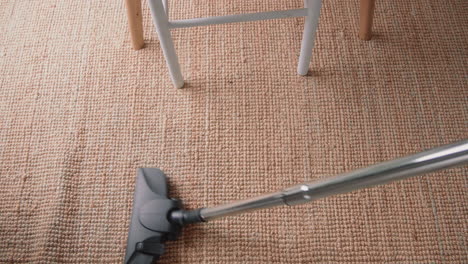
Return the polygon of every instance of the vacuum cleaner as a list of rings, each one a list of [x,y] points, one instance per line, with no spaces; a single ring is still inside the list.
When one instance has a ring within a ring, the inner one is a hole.
[[[185,210],[180,200],[168,197],[168,190],[166,177],[161,170],[154,168],[142,168],[138,169],[132,214],[127,243],[125,263],[130,264],[144,264],[155,263],[165,251],[165,241],[176,240],[181,233],[182,227],[189,224],[207,222],[227,216],[243,213],[249,211],[283,205],[291,206],[308,202],[334,195],[383,184],[402,179],[451,167],[463,165],[468,163],[468,139],[394,160],[385,162],[316,182],[300,184],[277,192],[213,207],[194,210]]]

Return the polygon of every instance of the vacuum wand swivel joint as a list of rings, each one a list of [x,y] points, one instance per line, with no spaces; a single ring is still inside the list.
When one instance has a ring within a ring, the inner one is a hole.
[[[181,209],[179,210],[175,210],[170,213],[169,217],[169,221],[175,223],[176,223],[181,226],[182,226],[195,223],[204,222],[204,219],[201,217],[200,212],[203,209],[192,210],[186,211],[188,210]]]
[[[201,218],[205,221],[209,221],[217,218],[241,213],[252,210],[281,205],[293,205],[305,203],[336,194],[345,193],[364,188],[380,185],[414,176],[468,163],[468,140],[464,140],[459,142],[443,146],[394,160],[381,163],[365,168],[339,175],[333,178],[328,178],[317,182],[301,184],[278,192],[211,208],[205,208],[200,211]]]

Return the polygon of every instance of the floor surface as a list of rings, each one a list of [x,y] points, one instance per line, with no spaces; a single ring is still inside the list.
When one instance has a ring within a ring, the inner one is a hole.
[[[131,49],[123,1],[74,1],[6,0],[0,4],[0,263],[121,263],[124,254],[137,167],[159,167],[167,173],[172,188],[171,195],[182,199],[189,208],[214,205],[276,190],[306,181],[313,181],[467,137],[468,93],[468,6],[465,0],[403,1],[377,1],[374,39],[368,42],[357,39],[359,1],[324,1],[310,76],[302,77],[295,74],[303,25],[303,18],[175,30],[173,34],[187,86],[179,90],[172,87],[145,1],[143,10],[146,48],[137,52]],[[161,263],[468,263],[467,236],[468,215],[467,166],[321,200],[305,205],[264,210],[187,228],[179,241],[170,244]],[[302,7],[302,1],[254,0],[250,1],[206,0],[171,1],[171,18],[175,19]]]

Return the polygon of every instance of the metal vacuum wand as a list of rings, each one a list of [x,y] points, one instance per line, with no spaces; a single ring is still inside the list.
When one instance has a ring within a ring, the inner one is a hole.
[[[181,233],[182,227],[188,224],[209,221],[218,218],[258,209],[282,205],[294,205],[312,201],[320,198],[387,183],[406,178],[468,163],[468,139],[456,143],[436,148],[409,156],[340,175],[336,177],[322,180],[318,182],[301,184],[281,191],[249,199],[209,208],[203,208],[196,210],[185,210],[180,200],[168,197],[167,178],[161,170],[154,168],[139,168],[137,175],[134,200],[126,251],[125,263],[130,264],[152,263],[160,257],[165,252],[165,243],[169,240],[176,240]]]
[[[210,208],[205,208],[194,211],[186,211],[186,213],[198,213],[200,217],[203,221],[210,221],[214,219],[258,209],[282,205],[293,205],[300,204],[316,200],[320,198],[383,184],[402,179],[468,163],[468,140],[464,140],[453,144],[443,146],[398,159],[381,163],[373,166],[361,169],[317,182],[301,184],[281,191],[245,200],[235,202]],[[176,218],[181,216],[174,215]]]

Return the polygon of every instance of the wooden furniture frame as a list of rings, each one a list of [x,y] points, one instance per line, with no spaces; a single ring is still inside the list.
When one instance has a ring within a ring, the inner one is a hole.
[[[173,41],[170,32],[171,29],[219,24],[284,18],[305,16],[305,23],[297,71],[299,75],[306,75],[308,72],[317,29],[318,25],[322,0],[304,0],[304,8],[288,10],[254,13],[209,17],[170,21],[168,17],[169,4],[167,0],[148,0],[153,20],[173,83],[175,87],[180,88],[184,85],[184,83]],[[133,48],[137,50],[144,47],[141,7],[141,0],[125,0]],[[360,28],[359,35],[362,40],[369,40],[371,37],[371,32],[375,0],[361,0],[360,11]]]
[[[360,39],[365,40],[370,40],[372,37],[372,30],[373,20],[375,5],[375,0],[360,0],[360,22],[359,35]]]

